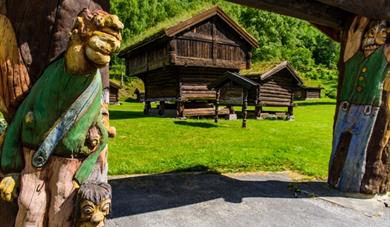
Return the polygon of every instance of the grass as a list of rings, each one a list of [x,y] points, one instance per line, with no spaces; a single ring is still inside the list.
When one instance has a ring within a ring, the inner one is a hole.
[[[327,167],[330,154],[333,119],[335,105],[333,100],[300,102],[295,109],[295,121],[248,120],[248,129],[241,129],[241,120],[233,121],[222,120],[216,125],[212,119],[199,119],[181,120],[169,118],[145,117],[142,112],[143,107],[142,103],[124,103],[120,106],[111,106],[111,124],[117,128],[118,136],[110,141],[110,147],[109,162],[110,166],[109,175],[123,174],[157,173],[193,170],[213,170],[221,172],[256,171],[273,171],[290,170],[314,177],[325,178],[327,174]]]
[[[214,7],[214,5],[210,3],[205,3],[196,6],[191,10],[183,12],[183,13],[176,16],[172,18],[169,18],[161,22],[150,28],[138,35],[133,37],[129,40],[125,41],[127,42],[122,45],[123,46],[122,51],[125,51],[132,48],[132,47],[137,45],[139,43],[153,38],[158,34],[162,33],[164,30],[169,28],[179,23],[187,20],[192,18],[194,16],[213,7]]]

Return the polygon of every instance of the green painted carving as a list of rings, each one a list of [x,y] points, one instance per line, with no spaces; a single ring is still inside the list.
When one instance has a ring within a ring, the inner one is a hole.
[[[72,218],[75,206],[74,201],[77,191],[80,186],[84,189],[85,184],[92,181],[98,184],[107,184],[107,152],[108,132],[103,122],[102,111],[102,100],[103,94],[102,77],[99,69],[106,66],[110,60],[110,56],[119,49],[121,38],[120,32],[123,28],[123,24],[119,21],[118,17],[99,10],[92,11],[82,10],[77,17],[71,31],[66,51],[50,62],[41,75],[34,75],[34,84],[25,86],[28,92],[20,89],[16,86],[18,93],[7,87],[7,93],[0,97],[0,103],[2,112],[7,114],[8,125],[6,130],[0,127],[0,163],[2,178],[0,184],[0,194],[2,199],[8,201],[18,200],[19,209],[15,221],[15,226],[23,226],[27,224],[37,226],[73,226]],[[12,81],[19,81],[30,82],[22,78],[31,76],[31,72],[26,70],[24,63],[32,61],[21,61],[20,53],[22,48],[18,47],[16,41],[22,31],[17,29],[15,34],[11,22],[20,23],[17,19],[12,18],[19,15],[10,14],[11,21],[7,15],[0,15],[0,23],[5,24],[13,45],[6,46],[1,45],[0,66],[7,65],[8,74],[0,74],[0,79],[6,79],[14,77]],[[9,111],[10,102],[18,107]],[[72,4],[61,1],[57,4]],[[0,43],[7,41],[0,37]],[[45,59],[37,59],[41,64]],[[59,19],[59,24],[66,23]],[[29,45],[35,43],[29,40]],[[3,217],[0,213],[0,222]],[[105,224],[103,220],[99,225]],[[38,56],[36,51],[33,56]],[[35,45],[41,45],[36,41]]]
[[[45,142],[52,146],[52,155],[67,157],[82,157],[86,155],[82,153],[88,130],[93,125],[97,125],[104,138],[99,145],[99,152],[106,146],[107,130],[102,126],[100,113],[101,103],[102,87],[99,73],[86,76],[69,74],[65,71],[64,60],[65,59],[61,58],[49,66],[41,77],[36,83],[18,110],[13,120],[8,129],[3,145],[1,156],[1,168],[6,173],[21,172],[23,168],[23,159],[21,151],[22,145],[37,149],[47,137],[47,133],[57,124],[62,120],[63,115],[71,106],[74,102],[92,83],[96,83],[94,91],[87,94],[88,99],[78,101],[85,105],[89,109],[84,109],[82,113],[77,113],[72,119],[68,120],[73,127],[64,135],[60,139],[58,144],[50,144],[54,141]],[[82,165],[79,170],[81,179],[85,180],[92,170],[91,166],[97,162],[95,157],[95,163],[90,161]],[[44,162],[39,167],[43,166],[51,154],[44,157]],[[90,103],[82,103],[89,101],[90,98]],[[72,109],[76,112],[80,110]]]
[[[389,114],[387,105],[389,100],[388,93],[384,88],[389,74],[390,64],[390,46],[387,40],[390,32],[388,23],[384,21],[372,20],[362,17],[356,17],[349,30],[344,55],[344,74],[339,99],[339,106],[334,131],[333,148],[329,168],[329,183],[343,191],[352,192],[381,193],[386,191],[389,186],[385,186],[387,177],[386,170],[375,169],[373,177],[372,169],[381,166],[382,156],[390,139],[382,134],[388,127]],[[382,176],[383,184],[381,180],[377,182],[369,180],[378,176]],[[373,156],[376,160],[372,162]]]

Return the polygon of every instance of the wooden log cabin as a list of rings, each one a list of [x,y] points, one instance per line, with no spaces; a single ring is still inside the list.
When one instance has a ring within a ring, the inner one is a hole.
[[[122,86],[113,81],[110,80],[109,83],[109,91],[110,89],[109,96],[109,102],[111,105],[115,105],[119,103],[119,91],[122,87]]]
[[[208,90],[207,85],[222,76],[226,71],[237,72],[241,69],[250,68],[251,64],[251,49],[258,47],[257,41],[218,7],[213,7],[193,17],[166,28],[139,42],[134,43],[120,52],[119,56],[126,59],[127,75],[136,76],[143,80],[145,87],[145,113],[152,113],[151,102],[160,102],[158,113],[164,115],[170,109],[170,114],[179,117],[214,115],[213,103],[216,96],[215,91]]]
[[[290,119],[293,117],[294,97],[294,93],[303,86],[303,82],[290,64],[286,61],[279,64],[273,64],[262,69],[262,71],[244,71],[241,76],[235,73],[227,73],[224,77],[217,80],[213,83],[209,85],[209,88],[217,90],[218,100],[217,105],[226,105],[232,114],[234,110],[233,106],[243,106],[246,99],[247,101],[246,105],[255,106],[254,116],[258,119],[265,118],[270,115],[274,115]],[[266,107],[285,107],[286,111],[267,110]],[[245,98],[246,91],[248,96]]]
[[[296,90],[296,91],[294,95],[294,99],[297,100],[318,99],[322,98],[321,97],[321,93],[324,88],[320,87],[312,87],[302,86],[300,89]]]
[[[303,99],[307,100],[308,99],[320,99],[321,97],[321,91],[325,88],[319,87],[304,87],[303,90]]]
[[[233,114],[233,106],[238,105],[242,105],[242,110],[243,120],[242,127],[246,129],[247,111],[248,103],[256,106],[258,102],[258,96],[261,85],[247,78],[240,76],[238,73],[226,72],[224,77],[219,78],[208,86],[209,89],[216,91],[215,112],[215,122],[218,123],[219,109],[220,104],[229,106],[230,114]]]

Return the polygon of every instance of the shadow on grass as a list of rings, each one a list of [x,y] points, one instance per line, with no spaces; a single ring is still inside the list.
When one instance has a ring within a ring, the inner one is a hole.
[[[143,118],[150,117],[148,116],[143,114],[145,113],[138,111],[125,111],[111,110],[109,111],[110,115],[110,119],[116,120],[125,119]]]
[[[308,102],[296,103],[298,107],[301,106],[305,106],[320,105],[336,105],[336,102],[329,101],[325,102],[324,102],[318,101],[320,102]]]
[[[268,198],[279,198],[296,199],[312,197],[313,194],[304,193],[305,191],[314,192],[316,196],[340,196],[340,192],[329,188],[327,182],[293,182],[281,177],[260,176],[246,180],[241,180],[222,175],[204,166],[196,166],[189,169],[181,169],[171,173],[141,176],[110,180],[113,190],[113,211],[110,218],[116,218],[185,206],[222,198],[227,202],[236,203],[241,203],[244,198],[251,198],[255,197]],[[186,171],[189,170],[203,171],[204,172],[176,173],[178,171]]]
[[[218,125],[210,123],[204,122],[196,122],[180,121],[174,121],[175,124],[179,125],[195,127],[204,128],[214,128],[219,127]]]

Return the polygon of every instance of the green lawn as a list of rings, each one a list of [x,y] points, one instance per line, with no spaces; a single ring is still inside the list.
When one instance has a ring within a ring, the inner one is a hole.
[[[124,103],[120,106],[110,106],[111,124],[117,128],[117,137],[110,140],[110,147],[109,162],[111,175],[123,174],[156,173],[206,169],[222,172],[253,171],[269,171],[292,170],[311,176],[322,178],[326,177],[328,161],[330,155],[333,119],[335,104],[330,100],[302,102],[295,109],[295,121],[269,120],[248,120],[248,129],[241,129],[241,120],[233,121],[222,120],[216,125],[212,119],[200,119],[182,120],[169,118],[145,117],[142,112],[143,107],[142,103]]]

